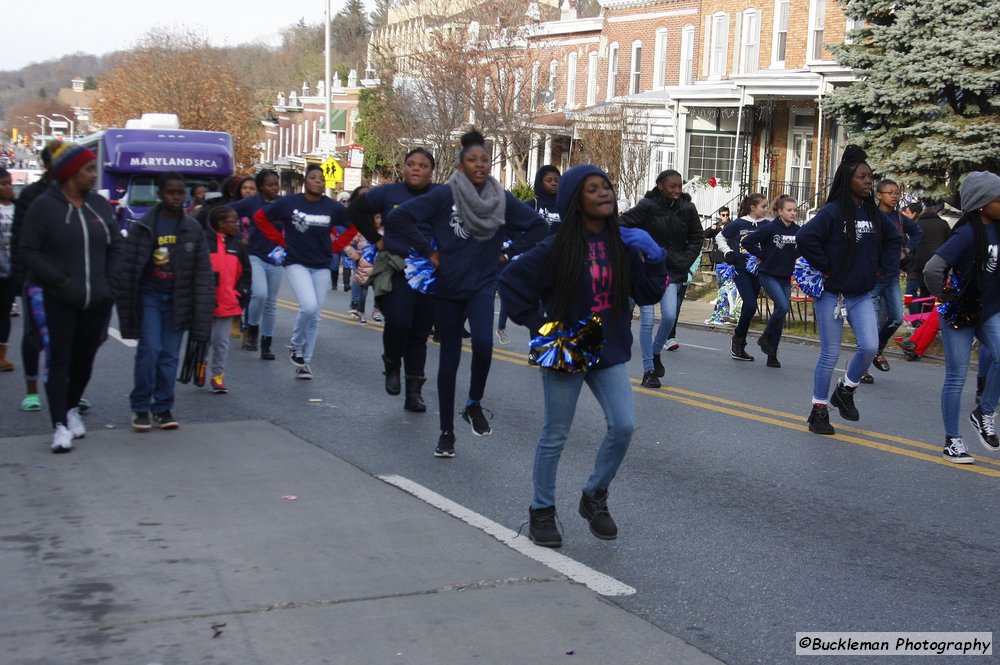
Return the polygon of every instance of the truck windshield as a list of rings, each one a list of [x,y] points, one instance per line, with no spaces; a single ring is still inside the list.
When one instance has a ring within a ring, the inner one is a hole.
[[[152,206],[159,202],[156,181],[153,177],[131,177],[128,193],[129,204],[135,206]]]

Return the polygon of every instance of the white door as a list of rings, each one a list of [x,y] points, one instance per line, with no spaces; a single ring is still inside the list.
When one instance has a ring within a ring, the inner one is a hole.
[[[813,119],[811,115],[794,115],[788,145],[788,171],[786,193],[802,203],[809,195],[813,172]]]

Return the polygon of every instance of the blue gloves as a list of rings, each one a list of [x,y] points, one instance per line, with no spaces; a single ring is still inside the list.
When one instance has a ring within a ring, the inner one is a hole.
[[[661,261],[665,258],[666,254],[665,250],[657,244],[647,232],[641,229],[629,227],[620,227],[620,234],[623,242],[626,246],[640,250],[645,256],[648,261],[653,262]]]

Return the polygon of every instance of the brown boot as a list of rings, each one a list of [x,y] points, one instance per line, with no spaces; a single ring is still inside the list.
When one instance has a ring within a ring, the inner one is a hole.
[[[0,345],[0,372],[9,372],[14,370],[15,368],[14,364],[6,360],[6,356],[8,347],[8,344],[4,343]]]

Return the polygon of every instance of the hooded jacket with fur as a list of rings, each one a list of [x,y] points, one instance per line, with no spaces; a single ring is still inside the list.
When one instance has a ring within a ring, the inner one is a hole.
[[[665,264],[671,281],[681,285],[687,281],[688,272],[701,250],[703,239],[703,229],[697,210],[688,194],[684,193],[680,199],[670,199],[663,195],[658,188],[653,188],[637,204],[621,215],[620,222],[622,226],[639,228],[648,232],[655,242],[666,250]]]

